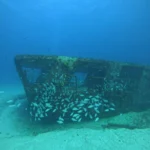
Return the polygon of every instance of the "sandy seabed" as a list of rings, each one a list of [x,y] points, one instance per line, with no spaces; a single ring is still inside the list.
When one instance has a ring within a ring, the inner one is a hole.
[[[26,117],[23,118],[22,114],[18,114],[18,108],[12,108],[7,106],[6,101],[10,99],[16,95],[22,93],[23,89],[19,87],[12,88],[8,86],[9,87],[0,87],[0,91],[4,91],[4,93],[0,95],[0,150],[112,150],[150,150],[150,128],[132,130],[126,129],[101,129],[100,127],[101,121],[96,123],[95,122],[75,124],[71,125],[51,125],[53,126],[47,125],[43,126],[39,125],[34,125],[25,119]]]

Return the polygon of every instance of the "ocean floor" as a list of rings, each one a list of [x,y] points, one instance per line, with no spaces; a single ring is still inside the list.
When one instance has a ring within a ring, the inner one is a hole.
[[[150,135],[150,126],[145,123],[148,121],[150,122],[150,110],[146,110],[145,112],[134,112],[126,114],[121,114],[115,117],[107,119],[102,119],[98,122],[87,122],[75,124],[57,125],[47,125],[37,124],[30,122],[28,117],[26,108],[27,102],[25,98],[23,97],[24,93],[23,88],[19,85],[20,86],[12,85],[5,86],[1,86],[0,89],[0,149],[3,150],[111,150],[109,149],[116,150],[150,150],[150,141],[149,143]],[[15,104],[10,106],[7,101],[12,99],[16,99]],[[120,123],[124,126],[112,126]]]

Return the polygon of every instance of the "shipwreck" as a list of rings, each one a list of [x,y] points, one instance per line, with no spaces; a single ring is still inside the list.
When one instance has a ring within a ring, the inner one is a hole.
[[[86,58],[82,58],[62,56],[53,56],[31,55],[17,55],[15,58],[15,62],[16,68],[24,88],[29,104],[29,113],[33,121],[49,120],[60,124],[71,121],[76,122],[80,122],[86,120],[91,120],[98,121],[102,117],[106,117],[114,115],[125,112],[134,111],[141,111],[144,109],[150,108],[150,66],[110,61]]]

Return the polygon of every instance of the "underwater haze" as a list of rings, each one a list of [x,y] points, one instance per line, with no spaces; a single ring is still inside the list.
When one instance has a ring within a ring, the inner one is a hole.
[[[150,150],[150,0],[0,0],[0,150],[111,150]]]
[[[14,56],[18,54],[37,54],[60,55],[95,58],[127,62],[131,62],[143,64],[150,64],[150,0],[77,0],[31,0],[22,1],[18,0],[0,0],[0,66],[1,70],[0,77],[0,84],[7,83],[17,83],[19,79],[15,69],[14,60]]]

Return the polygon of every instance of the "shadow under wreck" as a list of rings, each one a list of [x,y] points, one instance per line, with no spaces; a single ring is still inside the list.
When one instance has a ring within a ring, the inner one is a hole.
[[[15,64],[19,75],[24,87],[29,104],[28,110],[32,121],[56,122],[60,124],[71,122],[78,122],[90,120],[98,121],[99,118],[113,116],[122,113],[133,111],[142,111],[150,108],[150,66],[143,66],[134,64],[92,59],[61,56],[22,55],[21,55],[17,55],[15,58]]]

